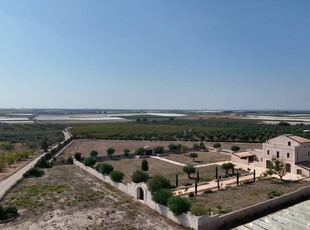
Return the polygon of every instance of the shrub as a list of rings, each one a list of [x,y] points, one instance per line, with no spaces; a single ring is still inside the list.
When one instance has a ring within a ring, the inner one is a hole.
[[[30,177],[40,177],[44,175],[44,171],[39,169],[36,167],[29,169],[28,171],[23,174],[23,177],[27,178]]]
[[[144,158],[141,164],[141,169],[144,171],[148,171],[149,167],[148,169],[148,161],[145,159]]]
[[[0,220],[2,220],[9,219],[18,215],[18,212],[16,207],[14,206],[2,207],[4,206],[0,205]]]
[[[269,198],[271,199],[277,197],[281,196],[283,193],[282,192],[274,191],[275,190],[272,191],[268,193],[267,193]]]
[[[218,210],[220,211],[220,213],[224,214],[232,212],[232,208],[230,207],[227,208]]]
[[[168,199],[173,196],[173,195],[170,189],[161,189],[153,195],[152,198],[155,202],[163,205],[167,206]]]
[[[124,152],[124,157],[128,157],[130,152],[130,150],[129,149],[125,149]]]
[[[107,175],[111,173],[114,169],[112,165],[106,164],[99,164],[96,166],[96,170],[101,173]]]
[[[160,154],[164,152],[164,147],[162,146],[158,146],[154,148],[154,152],[157,154]]]
[[[136,155],[144,155],[146,150],[143,148],[138,148],[135,152]]]
[[[124,173],[120,171],[114,170],[116,171],[112,171],[109,175],[114,182],[122,182],[124,175]]]
[[[73,164],[73,158],[71,156],[67,158],[66,161],[67,164]]]
[[[221,144],[219,143],[214,143],[213,146],[213,148],[220,148],[221,146]]]
[[[235,145],[231,147],[231,150],[234,151],[239,151],[240,149],[240,147],[236,145]]]
[[[190,197],[194,197],[195,196],[194,192],[191,192],[187,195]]]
[[[157,192],[161,189],[166,188],[170,188],[171,186],[170,181],[164,177],[160,175],[156,175],[149,179],[147,185],[149,190],[153,193]]]
[[[77,161],[81,161],[81,153],[80,152],[76,152],[74,156],[74,157]]]
[[[41,157],[43,158],[39,159],[35,165],[35,167],[42,168],[50,168],[52,167],[52,163],[48,162],[48,161],[45,157]]]
[[[107,154],[110,156],[114,154],[115,150],[114,148],[108,148],[107,150]]]
[[[202,192],[205,194],[211,193],[214,192],[210,189],[208,189]]]
[[[132,181],[136,183],[147,182],[148,178],[149,180],[149,175],[145,172],[140,170],[136,170],[132,175]]]
[[[84,165],[86,166],[90,166],[90,167],[94,166],[96,162],[96,158],[95,158],[91,156],[89,157],[84,160]]]
[[[188,212],[191,206],[190,202],[185,198],[180,196],[174,196],[170,198],[169,198],[168,202],[168,206],[171,211],[176,215],[180,215],[180,214]]]
[[[201,216],[209,214],[213,211],[212,210],[211,208],[207,208],[199,206],[195,206],[191,208],[190,211],[193,215],[197,216]]]
[[[98,156],[98,152],[96,150],[92,150],[90,153],[90,156],[96,158]]]
[[[45,154],[44,157],[47,161],[48,160],[52,159],[52,157],[53,157],[51,152],[49,152]]]

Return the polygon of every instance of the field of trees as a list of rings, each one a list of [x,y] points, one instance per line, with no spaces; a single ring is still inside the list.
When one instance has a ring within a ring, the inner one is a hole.
[[[49,146],[63,139],[62,129],[65,127],[63,125],[39,124],[0,124],[0,142],[23,143],[32,148],[36,148],[40,147],[41,143],[45,140]]]
[[[177,119],[155,120],[142,120],[144,119],[133,122],[122,123],[76,124],[72,126],[72,133],[78,138],[88,138],[130,140],[166,140],[168,141],[181,140],[185,141],[190,140],[194,141],[199,140],[230,142],[263,142],[268,139],[275,137],[279,135],[288,133],[310,138],[310,132],[303,132],[303,130],[310,130],[310,125],[301,124],[297,125],[289,125],[288,123],[272,124],[264,124],[256,120],[242,119],[217,119],[197,120]]]

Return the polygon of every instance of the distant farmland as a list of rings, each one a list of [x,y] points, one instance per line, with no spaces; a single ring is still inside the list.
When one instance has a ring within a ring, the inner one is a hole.
[[[297,125],[280,124],[276,125],[272,124],[264,124],[261,122],[256,120],[242,119],[214,119],[198,120],[176,119],[174,120],[166,120],[139,122],[115,123],[76,124],[72,125],[72,134],[79,138],[109,139],[130,140],[165,140],[169,141],[180,140],[186,141],[190,140],[194,141],[201,140],[227,142],[263,142],[268,139],[275,137],[279,135],[288,133],[310,138],[310,133],[303,132],[303,130],[310,130],[310,125],[301,124]]]

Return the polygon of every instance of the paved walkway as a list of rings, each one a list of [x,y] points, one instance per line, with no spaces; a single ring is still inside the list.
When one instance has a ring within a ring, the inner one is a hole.
[[[162,157],[154,156],[149,156],[152,158],[160,160],[166,162],[176,165],[181,166],[186,166],[186,164],[181,163],[167,159]]]
[[[235,168],[242,168],[243,170],[247,170],[248,168],[252,171],[249,172],[253,172],[254,170],[255,169],[257,177],[258,176],[259,176],[267,170],[266,168],[263,168],[251,165],[241,164],[232,162],[236,165]],[[290,173],[286,173],[286,175],[282,178],[285,180],[299,180],[303,178],[301,175],[294,174]],[[274,175],[272,177],[279,178],[278,176]]]
[[[213,180],[215,181],[208,182],[207,184],[199,185],[197,187],[197,193],[201,195],[202,191],[209,189],[213,190],[217,190],[217,181]],[[224,188],[227,186],[237,186],[236,181],[236,177],[233,178],[225,180],[219,182],[220,186],[220,188]],[[174,191],[174,194],[179,195],[183,195],[187,194],[191,192],[195,192],[195,187],[193,186],[194,187],[179,189]],[[248,180],[253,179],[253,175],[249,175],[245,176],[241,176],[239,179],[239,183],[240,182]]]
[[[45,153],[36,158],[31,162],[21,169],[6,179],[0,182],[0,199],[4,196],[7,191],[14,185],[16,184],[16,182],[22,178],[24,173],[34,166],[37,162]]]
[[[160,160],[166,162],[176,165],[181,166],[186,166],[186,164],[185,164],[171,160],[167,159],[163,157],[153,156],[149,156],[152,158]],[[229,161],[221,161],[223,162],[208,163],[209,164],[196,165],[193,167],[198,168],[205,167],[213,165],[222,165],[224,163],[231,162]]]

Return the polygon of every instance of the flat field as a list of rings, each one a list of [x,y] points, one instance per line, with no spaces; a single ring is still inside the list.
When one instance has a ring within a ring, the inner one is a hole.
[[[133,151],[141,147],[149,146],[149,148],[153,148],[157,146],[162,146],[166,149],[168,149],[168,145],[171,143],[183,144],[191,147],[194,142],[159,141],[145,141],[123,140],[77,140],[64,151],[60,157],[64,157],[65,158],[71,155],[73,155],[77,152],[81,152],[83,156],[88,156],[91,150],[96,150],[99,154],[97,155],[103,156],[107,155],[106,150],[111,147],[115,149],[115,155],[122,155],[125,148]]]
[[[58,142],[63,139],[63,135],[62,130],[65,126],[64,125],[40,124],[0,124],[0,141],[6,141],[14,143],[19,143],[26,144],[32,147],[39,147],[43,140],[47,141],[49,145],[56,144],[54,143]]]
[[[192,174],[190,179],[187,174],[182,171],[183,167],[166,162],[156,159],[151,158],[147,158],[149,169],[147,172],[151,177],[157,174],[163,175],[165,177],[170,181],[172,185],[175,185],[176,174],[180,175],[179,176],[179,185],[194,184],[195,182],[196,174]],[[133,159],[112,160],[101,162],[99,163],[106,163],[111,165],[115,168],[113,169],[122,171],[125,175],[123,183],[131,182],[131,176],[135,170],[141,169],[141,165],[142,159],[133,158]],[[207,181],[215,179],[215,167],[217,167],[213,165],[211,166],[203,167],[199,168],[199,170],[201,181],[207,180]],[[225,172],[218,166],[219,175],[225,175]]]
[[[36,178],[24,179],[9,192],[2,201],[4,205],[10,204],[17,205],[19,212],[19,217],[12,222],[5,224],[1,224],[1,229],[6,230],[43,229],[107,229],[153,229],[157,230],[166,229],[184,229],[168,220],[139,202],[134,201],[128,196],[111,186],[106,184],[74,166],[54,166],[53,168],[44,170],[45,174],[42,178]]]
[[[175,161],[180,163],[187,164],[197,165],[213,163],[224,161],[230,161],[231,157],[232,156],[220,153],[210,152],[196,152],[198,156],[197,159],[196,157],[194,162],[193,159],[189,157],[190,153],[182,154],[169,154],[169,156],[163,156],[163,158],[164,158]]]
[[[192,203],[192,207],[200,207],[205,209],[206,213],[211,211],[214,213],[222,214],[228,211],[235,211],[264,201],[269,200],[268,193],[274,191],[281,192],[282,194],[286,194],[294,191],[300,188],[310,185],[309,181],[286,182],[282,182],[278,179],[272,178],[267,178],[269,179],[260,180],[248,185],[243,184],[242,186],[235,187],[231,187],[226,189],[215,192],[202,195],[192,198],[188,198]]]
[[[73,135],[91,138],[103,138],[112,137],[116,135],[124,136],[128,135],[143,134],[154,134],[158,135],[163,134],[175,134],[181,132],[185,130],[193,129],[193,125],[185,125],[164,124],[142,123],[98,123],[96,124],[77,124],[73,125],[71,130]],[[200,131],[210,131],[221,130],[221,128],[215,127],[200,127],[196,126],[195,130]]]

